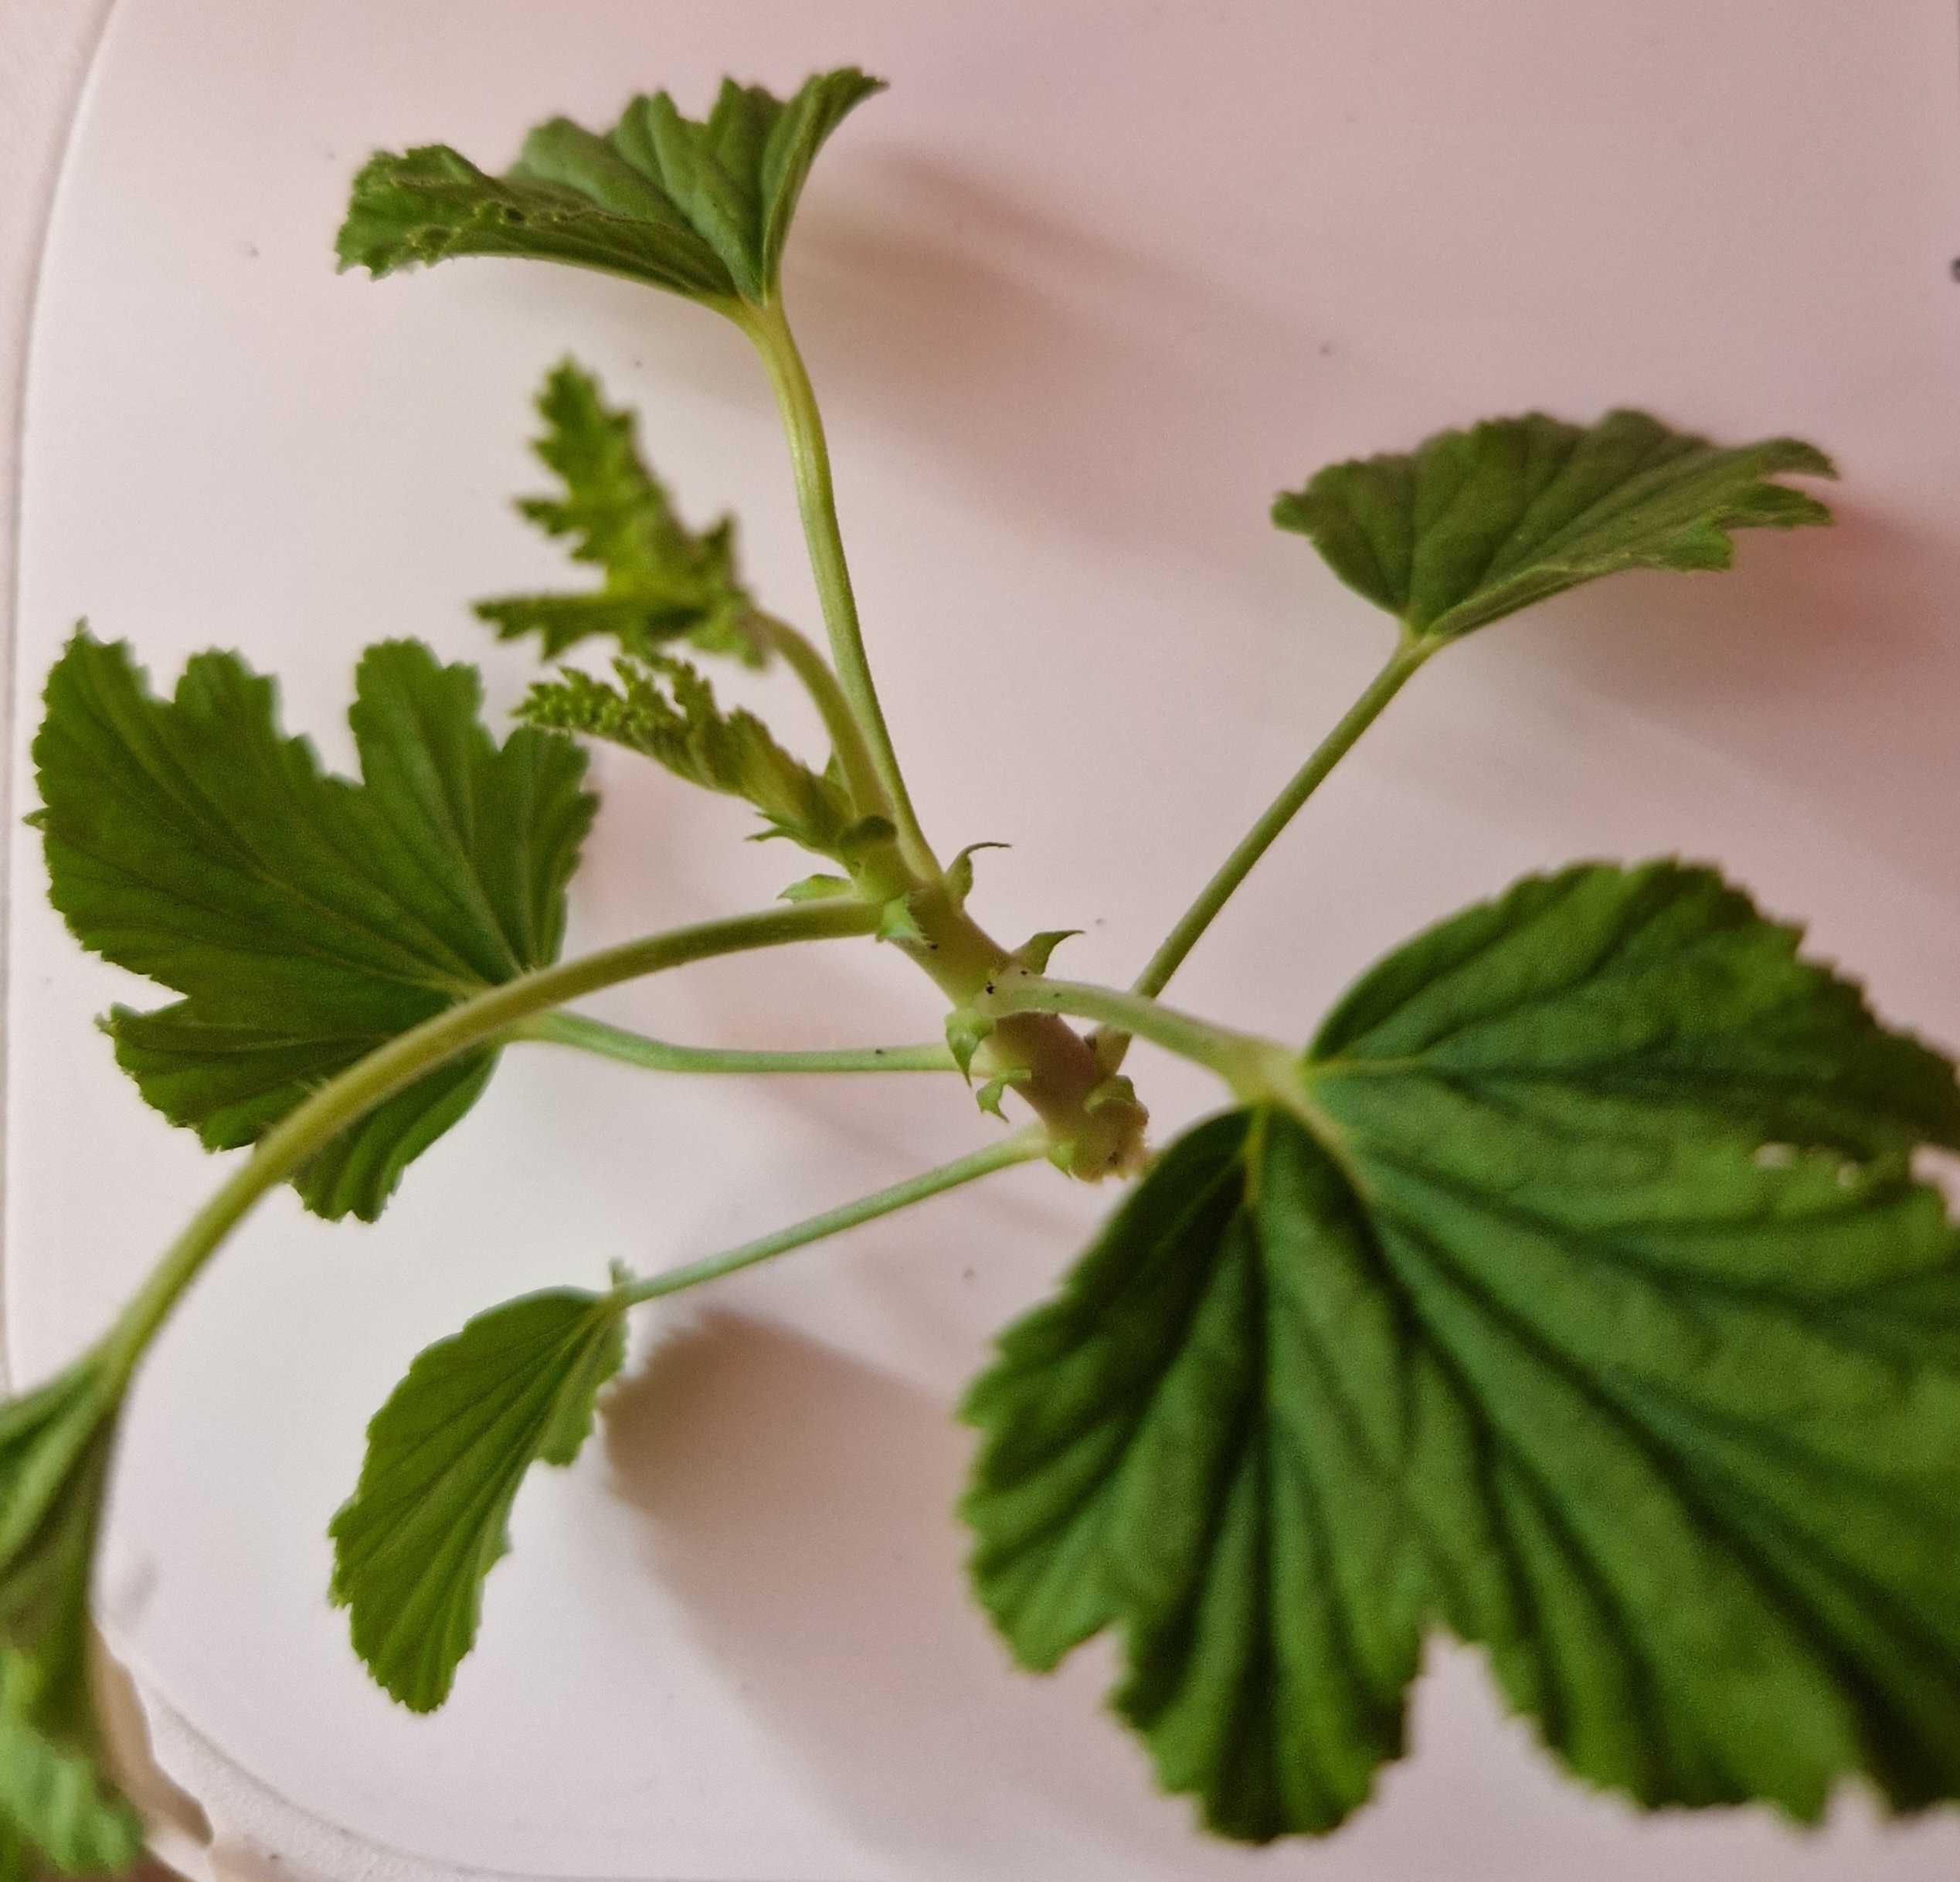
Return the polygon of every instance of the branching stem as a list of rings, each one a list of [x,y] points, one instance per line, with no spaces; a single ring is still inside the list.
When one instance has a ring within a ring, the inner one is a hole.
[[[766,647],[777,654],[805,688],[817,707],[855,804],[862,815],[891,815],[891,807],[881,773],[835,673],[817,647],[797,628],[773,615],[759,613],[753,618],[756,630]]]
[[[1045,1131],[1033,1126],[986,1148],[714,1256],[627,1286],[614,1296],[625,1305],[635,1305],[710,1282],[905,1208],[1008,1167],[1041,1157],[1048,1149]]]
[[[957,1071],[956,1061],[944,1043],[799,1051],[727,1049],[672,1044],[577,1014],[555,1010],[521,1023],[510,1036],[563,1045],[657,1072],[695,1074],[810,1074]]]
[[[1274,1058],[1285,1051],[1274,1041],[1237,1031],[1166,1006],[1153,997],[1094,984],[1025,975],[1003,980],[977,1006],[988,1017],[1036,1013],[1070,1015],[1144,1038],[1215,1072],[1242,1093],[1264,1090]]]
[[[538,1013],[603,988],[712,956],[800,941],[861,935],[871,931],[877,913],[853,901],[793,905],[659,933],[524,975],[460,1003],[378,1048],[317,1091],[275,1125],[174,1241],[110,1332],[104,1350],[113,1377],[126,1381],[173,1307],[225,1239],[263,1196],[293,1174],[338,1133],[423,1075],[474,1048],[498,1039]]]

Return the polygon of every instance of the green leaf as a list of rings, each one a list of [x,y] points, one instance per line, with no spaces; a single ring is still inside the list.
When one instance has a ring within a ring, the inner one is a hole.
[[[196,656],[169,700],[154,696],[125,645],[101,644],[79,630],[50,674],[34,751],[51,899],[85,946],[186,997],[147,1014],[118,1007],[104,1023],[146,1100],[216,1150],[251,1143],[329,1078],[450,1004],[555,960],[562,937],[566,886],[594,805],[580,788],[585,760],[572,742],[527,729],[498,747],[480,724],[481,684],[471,668],[442,666],[418,643],[385,642],[362,656],[350,718],[364,779],[358,786],[323,773],[310,745],[280,733],[273,685],[229,653]],[[467,1111],[489,1076],[496,1054],[483,1049],[429,1075],[342,1133],[294,1179],[307,1207],[327,1217],[375,1217],[409,1162]]]
[[[1007,1092],[1030,1082],[1034,1075],[1027,1068],[1013,1068],[987,1080],[974,1093],[979,1109],[1004,1122],[1007,1119],[1003,1102]]]
[[[996,1030],[996,1021],[963,1005],[949,1011],[943,1024],[947,1045],[961,1073],[970,1085],[972,1063],[979,1048]]]
[[[1012,846],[1000,841],[983,841],[966,846],[954,858],[944,872],[948,894],[956,907],[963,907],[972,892],[975,878],[973,857],[980,851],[1008,848]]]
[[[912,906],[912,895],[910,892],[889,898],[881,906],[880,922],[875,932],[875,940],[924,947],[929,945]]]
[[[331,1598],[349,1610],[353,1646],[378,1683],[399,1703],[420,1713],[440,1707],[477,1636],[484,1578],[508,1549],[507,1520],[518,1489],[532,1464],[570,1465],[591,1430],[599,1391],[617,1372],[624,1358],[623,1316],[613,1297],[569,1289],[538,1293],[508,1302],[470,1320],[459,1333],[423,1350],[371,1423],[358,1486],[330,1525],[336,1556]]]
[[[1331,1828],[1404,1744],[1405,1691],[1433,1623],[1485,1645],[1505,1693],[1578,1773],[1652,1806],[1769,1800],[1812,1820],[1837,1779],[1862,1771],[1897,1809],[1960,1795],[1960,1248],[1938,1194],[1911,1174],[1915,1147],[1960,1143],[1960,1102],[1950,1065],[1873,1021],[1853,987],[1798,957],[1796,938],[1708,872],[1666,864],[1532,878],[1391,953],[1336,1007],[1289,1087],[1195,1129],[1165,1153],[1050,1303],[1010,1330],[966,1409],[987,1435],[967,1503],[978,1592],[1023,1664],[1045,1670],[1104,1628],[1121,1632],[1129,1668],[1116,1703],[1148,1741],[1166,1786],[1197,1794],[1213,1827],[1250,1841]]]
[[[821,872],[803,877],[790,884],[780,895],[778,899],[791,903],[841,899],[857,894],[855,885],[847,878]]]
[[[88,1592],[94,1542],[114,1444],[120,1391],[99,1364],[90,1359],[0,1408],[0,1874],[32,1876],[46,1865],[67,1876],[116,1874],[132,1866],[142,1852],[141,1826],[106,1775],[90,1695]]]
[[[765,820],[766,835],[784,837],[819,854],[841,860],[854,818],[848,793],[837,777],[812,769],[778,745],[761,721],[746,710],[722,711],[707,679],[686,662],[657,654],[640,660],[623,657],[615,662],[616,685],[572,669],[533,687],[520,712],[528,722],[605,739],[648,756],[688,782],[746,800]]]
[[[1423,637],[1449,640],[1582,583],[1625,569],[1721,569],[1731,565],[1732,531],[1753,527],[1788,528],[1829,522],[1829,511],[1813,497],[1771,481],[1781,475],[1835,476],[1830,461],[1813,447],[1787,437],[1728,449],[1670,430],[1639,412],[1619,409],[1586,429],[1534,413],[1437,434],[1413,453],[1345,462],[1320,470],[1302,491],[1281,494],[1272,509],[1276,525],[1308,536],[1340,579]]]
[[[734,521],[725,516],[702,535],[688,530],[637,449],[632,412],[606,406],[596,380],[569,359],[550,373],[536,403],[546,429],[535,442],[535,453],[563,484],[562,497],[521,498],[518,511],[551,535],[568,540],[573,558],[603,569],[603,586],[587,592],[505,596],[477,603],[474,611],[507,640],[536,633],[542,656],[550,659],[593,635],[611,637],[627,654],[644,656],[662,642],[684,637],[703,651],[732,655],[755,667],[766,664],[767,652],[757,630],[753,603],[735,572]]]
[[[712,304],[768,304],[776,298],[783,250],[803,185],[819,149],[846,115],[883,84],[852,67],[813,76],[788,101],[726,80],[706,121],[686,119],[664,92],[634,98],[610,134],[602,137],[559,117],[531,132],[518,164],[503,178],[492,177],[446,145],[376,154],[358,175],[336,246],[341,267],[363,267],[375,276],[467,254],[517,256],[602,269]]]
[[[1032,975],[1043,975],[1055,949],[1067,939],[1080,936],[1084,930],[1040,930],[1012,952],[1011,959]]]

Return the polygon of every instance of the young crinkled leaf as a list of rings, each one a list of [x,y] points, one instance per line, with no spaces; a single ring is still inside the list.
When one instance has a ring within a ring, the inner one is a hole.
[[[505,639],[536,633],[542,656],[551,659],[589,636],[611,637],[628,654],[644,656],[662,642],[684,637],[701,651],[735,656],[757,666],[766,658],[752,603],[735,569],[733,519],[724,517],[703,535],[687,529],[637,450],[632,413],[607,406],[593,378],[567,360],[549,375],[536,403],[546,427],[534,448],[563,484],[562,497],[521,498],[519,511],[552,535],[569,539],[572,556],[604,571],[602,586],[583,592],[511,596],[478,602],[474,610]]]
[[[598,737],[651,757],[690,783],[747,800],[763,817],[769,834],[783,836],[817,854],[847,861],[857,820],[847,790],[834,773],[817,773],[778,745],[761,721],[745,710],[722,711],[708,681],[691,665],[670,657],[654,654],[644,660],[622,659],[615,663],[616,685],[568,668],[555,680],[535,684],[521,710],[528,723]]]
[[[371,1423],[358,1486],[330,1526],[335,1555],[331,1598],[348,1609],[354,1646],[379,1683],[403,1705],[423,1713],[440,1707],[478,1632],[484,1578],[508,1549],[507,1521],[518,1488],[533,1462],[570,1465],[591,1429],[597,1395],[624,1360],[623,1316],[612,1298],[564,1289],[518,1298],[472,1319],[457,1335],[424,1350]]]
[[[1392,953],[1348,994],[1274,1097],[1201,1124],[1168,1150],[1050,1303],[1010,1330],[967,1406],[986,1437],[967,1503],[978,1593],[1023,1663],[1045,1670],[1106,1627],[1121,1632],[1129,1663],[1116,1704],[1148,1741],[1166,1786],[1196,1795],[1214,1828],[1248,1841],[1330,1829],[1367,1796],[1376,1768],[1403,1748],[1405,1693],[1432,1622],[1485,1645],[1506,1694],[1578,1773],[1652,1806],[1768,1800],[1811,1820],[1839,1778],[1861,1772],[1900,1809],[1960,1795],[1960,1253],[1939,1197],[1911,1174],[1914,1147],[1960,1144],[1960,1099],[1946,1062],[1873,1021],[1853,986],[1798,958],[1796,939],[1707,871],[1661,864],[1534,878]]]
[[[382,643],[362,656],[349,716],[364,776],[358,786],[323,773],[309,744],[280,732],[273,685],[232,654],[206,653],[190,661],[172,698],[155,697],[125,648],[78,632],[51,673],[34,751],[51,899],[85,946],[186,997],[148,1013],[117,1007],[106,1023],[121,1063],[150,1102],[215,1150],[251,1143],[321,1085],[379,1045],[474,994],[554,960],[562,936],[566,890],[594,803],[581,789],[585,758],[572,741],[524,728],[498,747],[480,722],[481,685],[473,668],[441,665],[418,643]],[[496,1053],[485,1048],[455,1060],[381,1106],[308,1162],[294,1180],[307,1207],[327,1217],[375,1217],[409,1163],[466,1112],[488,1079]]]
[[[376,154],[357,175],[337,245],[341,267],[363,267],[376,276],[460,255],[511,256],[566,263],[618,273],[710,304],[766,305],[776,299],[782,252],[806,177],[822,144],[853,108],[883,86],[853,67],[813,76],[786,102],[762,89],[725,80],[706,121],[684,118],[665,92],[634,98],[611,131],[603,137],[559,117],[531,132],[518,161],[504,177],[491,176],[447,145]]]
[[[118,1392],[94,1361],[83,1361],[36,1390],[0,1408],[0,1877],[31,1877],[51,1870],[67,1876],[116,1875],[134,1864],[142,1850],[141,1826],[105,1775],[90,1693],[88,1593],[93,1544],[114,1439]]]
[[[1834,476],[1830,460],[1812,446],[1788,438],[1727,449],[1671,430],[1641,413],[1619,409],[1585,429],[1535,413],[1437,434],[1411,454],[1381,456],[1333,465],[1274,504],[1274,522],[1308,537],[1342,581],[1399,619],[1410,632],[1436,640],[1452,639],[1585,581],[1629,568],[1716,570],[1729,566],[1734,529],[1828,524],[1830,512],[1814,498],[1773,481],[1780,475]]]

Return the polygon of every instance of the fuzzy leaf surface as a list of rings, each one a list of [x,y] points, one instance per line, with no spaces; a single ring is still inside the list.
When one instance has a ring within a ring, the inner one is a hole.
[[[1507,1697],[1578,1774],[1650,1806],[1767,1801],[1812,1820],[1839,1779],[1861,1772],[1898,1809],[1960,1795],[1960,1252],[1939,1195],[1911,1174],[1914,1148],[1960,1142],[1960,1100],[1947,1062],[1874,1021],[1852,985],[1799,956],[1796,937],[1708,871],[1665,864],[1531,878],[1397,949],[1340,1002],[1297,1068],[1298,1089],[1201,1124],[1167,1151],[1049,1303],[1010,1329],[966,1408],[985,1438],[967,1503],[979,1594],[1021,1663],[1044,1670],[1105,1628],[1120,1632],[1129,1666],[1116,1704],[1148,1742],[1166,1787],[1194,1794],[1214,1829],[1255,1843],[1338,1824],[1404,1745],[1405,1691],[1432,1625],[1484,1645]]]
[[[605,739],[648,756],[685,781],[747,801],[764,820],[766,835],[783,837],[818,854],[842,861],[847,858],[856,817],[844,786],[834,771],[817,772],[777,743],[762,721],[745,709],[723,710],[709,681],[688,663],[657,654],[615,662],[615,681],[606,682],[573,668],[533,687],[521,709],[527,722]]]

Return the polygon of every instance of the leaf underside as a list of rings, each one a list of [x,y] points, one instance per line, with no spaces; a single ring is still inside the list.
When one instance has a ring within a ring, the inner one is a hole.
[[[1272,514],[1278,526],[1306,535],[1342,581],[1423,637],[1452,639],[1573,586],[1622,569],[1644,567],[1687,571],[1727,568],[1735,529],[1828,524],[1831,515],[1815,498],[1773,481],[1787,475],[1834,476],[1829,460],[1812,446],[1785,437],[1729,449],[1673,430],[1642,413],[1619,409],[1584,429],[1535,413],[1437,434],[1414,453],[1343,462],[1322,470],[1301,490],[1278,498]]]
[[[562,936],[566,889],[594,806],[581,787],[585,759],[572,741],[522,728],[498,747],[480,723],[481,684],[471,668],[442,665],[419,643],[385,642],[362,656],[350,718],[363,775],[358,785],[322,773],[310,745],[280,732],[273,686],[231,654],[196,656],[169,700],[154,696],[124,644],[101,644],[80,630],[52,671],[35,753],[51,899],[83,946],[185,997],[148,1013],[118,1006],[104,1024],[148,1102],[216,1150],[250,1144],[317,1089],[379,1046],[474,994],[553,960]],[[435,1071],[351,1126],[304,1166],[294,1181],[307,1207],[328,1218],[376,1216],[409,1163],[466,1112],[487,1080],[495,1055],[477,1051]]]
[[[1873,1021],[1853,987],[1798,957],[1795,939],[1708,872],[1666,864],[1533,878],[1398,949],[1340,1004],[1302,1063],[1299,1102],[1245,1107],[1197,1126],[1167,1151],[1050,1303],[1011,1329],[966,1407],[985,1436],[966,1506],[978,1593],[1022,1663],[1043,1670],[1106,1627],[1121,1632],[1128,1668],[1116,1704],[1147,1741],[1165,1786],[1195,1795],[1213,1828],[1252,1842],[1332,1828],[1405,1742],[1405,1693],[1432,1625],[1484,1645],[1503,1692],[1577,1774],[1650,1806],[1768,1801],[1813,1820],[1840,1777],[1860,1772],[1899,1809],[1960,1795],[1960,1260],[1940,1197],[1910,1173],[1914,1147],[1960,1142],[1960,1101],[1945,1062]]]
[[[331,1597],[348,1610],[354,1646],[379,1684],[405,1707],[424,1713],[441,1706],[479,1630],[483,1579],[508,1549],[507,1519],[525,1475],[534,1462],[570,1465],[592,1428],[597,1395],[624,1360],[623,1319],[608,1297],[564,1289],[521,1297],[472,1319],[457,1335],[424,1350],[369,1425],[366,1454],[356,1491],[330,1526],[336,1557]]]
[[[490,175],[447,145],[376,154],[357,175],[336,246],[341,267],[363,267],[375,276],[460,256],[508,256],[560,262],[608,271],[709,303],[765,304],[775,298],[783,246],[807,174],[822,144],[847,115],[883,84],[851,67],[813,76],[786,101],[760,87],[725,80],[708,119],[685,118],[665,92],[634,97],[613,129],[602,137],[560,117],[531,131],[518,163],[502,178]]]
[[[541,656],[550,660],[593,636],[611,638],[627,654],[644,657],[661,644],[684,637],[701,651],[733,656],[755,666],[763,664],[766,654],[754,628],[754,606],[735,570],[734,521],[725,517],[705,533],[692,532],[678,519],[667,492],[638,452],[631,411],[606,406],[596,380],[568,359],[549,374],[536,403],[545,429],[534,443],[538,456],[561,481],[562,495],[520,500],[519,511],[550,535],[567,541],[573,558],[603,570],[603,585],[595,590],[503,596],[475,603],[475,612],[506,639],[536,634]]]

